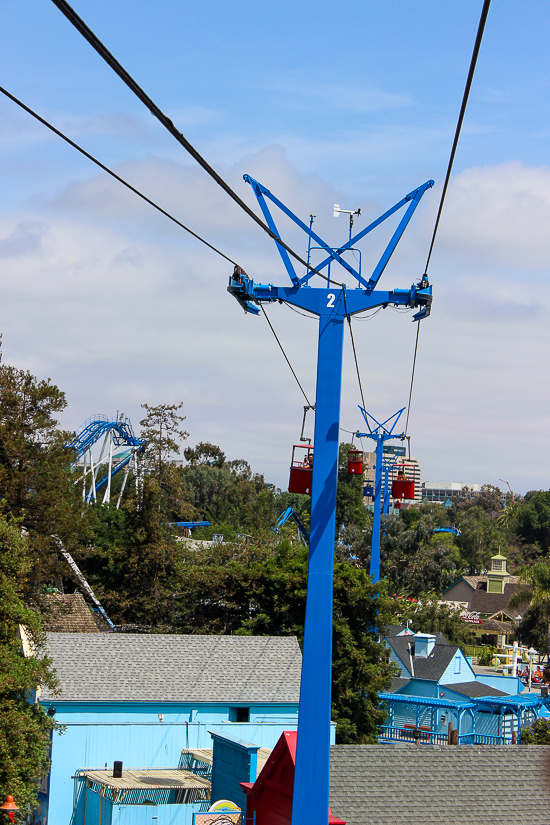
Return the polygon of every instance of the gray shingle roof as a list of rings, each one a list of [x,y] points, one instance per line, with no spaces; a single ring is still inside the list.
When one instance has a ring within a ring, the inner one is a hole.
[[[449,645],[446,640],[444,644],[437,642],[431,654],[427,658],[419,657],[413,657],[414,673],[415,678],[437,681],[440,679],[451,661],[458,648],[457,646]],[[408,636],[402,637],[392,637],[387,640],[408,670],[410,668],[408,645],[414,641],[414,637]]]
[[[331,748],[331,776],[330,803],[333,813],[346,821],[348,825],[407,825],[416,823],[423,825],[547,825],[550,821],[550,746],[480,746],[336,745]]]
[[[516,583],[507,583],[504,588],[504,593],[490,593],[478,587],[473,594],[469,606],[469,611],[492,615],[502,611],[512,618],[516,618],[522,615],[528,604],[523,605],[519,608],[511,608],[507,605],[510,599],[518,589],[520,585]]]
[[[473,698],[487,696],[503,696],[508,695],[506,693],[477,681],[469,681],[471,682],[449,684],[445,686],[447,688],[468,697]]]
[[[390,693],[396,693],[403,687],[411,681],[409,678],[394,677],[391,684],[385,692]]]
[[[61,696],[55,697],[45,688],[42,693],[41,700],[107,702],[146,702],[150,701],[179,702],[299,702],[301,655],[296,637],[209,636],[122,634],[105,633],[93,634],[47,633],[48,647],[61,687]]]

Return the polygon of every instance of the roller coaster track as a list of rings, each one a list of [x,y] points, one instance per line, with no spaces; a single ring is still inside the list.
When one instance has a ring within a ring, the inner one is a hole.
[[[137,483],[138,470],[137,459],[145,450],[145,442],[135,436],[129,417],[118,415],[114,420],[102,415],[93,415],[81,425],[76,437],[66,446],[74,451],[73,467],[82,466],[82,474],[75,483],[82,482],[83,498],[88,504],[98,500],[98,492],[105,488],[102,503],[110,503],[111,483],[114,476],[124,470],[124,479],[117,503],[118,510],[126,484],[131,464],[133,459]],[[93,450],[101,442],[99,456],[94,461]],[[115,451],[122,447],[128,448],[123,453]]]

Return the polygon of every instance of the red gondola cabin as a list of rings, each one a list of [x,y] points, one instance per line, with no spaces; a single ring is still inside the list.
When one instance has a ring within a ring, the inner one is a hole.
[[[313,459],[313,446],[308,444],[294,444],[293,448],[288,491],[292,493],[311,495],[312,483]],[[305,456],[300,454],[296,455],[296,449],[306,451]]]
[[[357,450],[348,450],[347,469],[347,473],[350,475],[363,475],[363,451]]]
[[[409,480],[405,474],[405,470],[404,465],[399,467],[399,471],[397,477],[392,483],[392,498],[397,501],[410,500],[414,500],[415,496],[415,487],[414,480]]]

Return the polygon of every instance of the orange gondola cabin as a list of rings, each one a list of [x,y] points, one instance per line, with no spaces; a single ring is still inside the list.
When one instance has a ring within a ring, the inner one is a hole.
[[[295,444],[293,447],[288,492],[311,495],[312,485],[313,459],[313,446],[309,444]],[[302,450],[306,453],[296,452]]]
[[[347,473],[350,475],[363,475],[363,451],[352,449],[348,451],[347,464]]]

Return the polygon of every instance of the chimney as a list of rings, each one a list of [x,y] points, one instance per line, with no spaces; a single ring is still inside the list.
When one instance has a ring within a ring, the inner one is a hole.
[[[422,633],[415,633],[415,658],[428,658],[434,650],[436,639],[434,635]]]
[[[123,765],[123,761],[114,761],[113,766],[113,778],[122,778]]]

